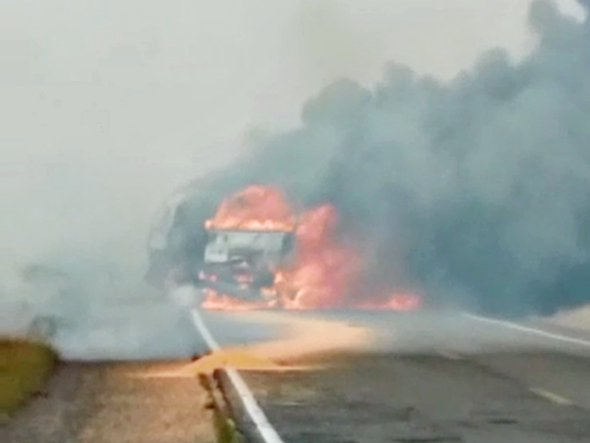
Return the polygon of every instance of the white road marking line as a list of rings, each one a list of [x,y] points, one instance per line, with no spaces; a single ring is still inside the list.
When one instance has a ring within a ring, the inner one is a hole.
[[[574,344],[590,348],[590,341],[575,338],[548,332],[542,330],[521,325],[507,321],[493,319],[466,313],[465,316],[472,319],[500,326],[538,335],[555,340]]]
[[[572,401],[566,398],[551,392],[543,388],[531,388],[530,391],[554,403],[565,406],[569,406],[574,405]]]
[[[194,323],[197,329],[205,341],[207,346],[209,347],[211,351],[217,351],[221,349],[220,345],[216,341],[211,334],[207,328],[200,314],[197,309],[191,309],[191,315]]]
[[[246,410],[266,443],[284,443],[276,431],[272,426],[256,401],[252,393],[243,379],[235,369],[228,368],[227,371],[229,377],[236,389],[243,403]],[[201,334],[207,345],[213,351],[219,351],[221,347],[213,337],[206,326],[198,310],[195,307],[191,312],[192,319],[199,333]]]

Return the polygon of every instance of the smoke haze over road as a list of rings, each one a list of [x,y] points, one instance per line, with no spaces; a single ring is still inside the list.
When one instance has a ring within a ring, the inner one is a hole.
[[[362,8],[357,0],[292,2],[223,0],[216,2],[108,0],[102,2],[19,0],[0,5],[0,128],[3,144],[0,154],[0,284],[10,292],[12,272],[29,263],[59,264],[79,273],[84,264],[105,262],[139,277],[145,266],[145,240],[153,213],[165,197],[180,184],[220,168],[220,180],[214,179],[215,189],[203,189],[211,204],[241,181],[257,178],[277,179],[307,203],[326,198],[337,204],[352,231],[364,233],[367,244],[378,243],[374,264],[401,252],[408,267],[407,278],[428,282],[438,275],[451,288],[507,301],[551,307],[562,303],[552,295],[515,297],[513,293],[541,294],[523,287],[531,282],[544,290],[585,275],[587,245],[577,235],[586,208],[584,200],[587,153],[579,148],[589,137],[582,123],[587,118],[588,86],[581,73],[588,72],[588,27],[558,16],[548,5],[535,7],[533,24],[542,46],[528,57],[537,40],[523,26],[529,0],[473,1],[449,0],[443,10],[436,0],[399,2],[367,0]],[[475,69],[445,85],[413,76],[410,69],[392,64],[380,75],[387,59],[410,65],[415,72],[449,80],[485,49],[502,46],[522,65],[514,66],[498,52],[484,58]],[[521,192],[546,196],[523,205],[507,194],[515,182],[517,163],[531,151],[539,152]],[[502,266],[492,246],[468,242],[483,231],[505,236],[497,243],[510,252],[512,259]],[[239,155],[250,155],[252,167],[243,176],[230,162]],[[550,184],[575,167],[571,183],[549,195]],[[76,278],[89,288],[81,292],[98,297],[93,278]],[[576,2],[563,0],[559,7],[580,17]],[[305,104],[307,98],[339,77],[351,78],[328,87]],[[502,278],[480,278],[497,267]],[[242,154],[243,138],[256,154]],[[583,295],[571,295],[570,302],[583,301]],[[388,272],[375,264],[375,275]],[[505,215],[515,205],[521,212]],[[558,152],[560,161],[546,161]],[[287,132],[301,120],[303,127]],[[464,231],[460,237],[446,231]],[[437,254],[430,249],[438,241]]]

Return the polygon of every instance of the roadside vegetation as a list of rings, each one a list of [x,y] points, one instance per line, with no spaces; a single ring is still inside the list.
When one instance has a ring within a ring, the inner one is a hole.
[[[201,373],[199,379],[202,386],[207,392],[209,396],[209,401],[206,407],[212,410],[213,416],[213,421],[216,439],[216,443],[244,443],[244,440],[237,428],[233,419],[231,418],[224,400],[216,388],[215,383],[212,377]]]
[[[243,440],[240,435],[236,429],[234,421],[228,417],[222,412],[218,410],[214,410],[214,423],[217,443],[243,443]]]
[[[39,394],[58,362],[57,354],[47,345],[39,341],[29,340],[21,338],[0,337],[0,415],[3,421],[9,417],[33,395]]]

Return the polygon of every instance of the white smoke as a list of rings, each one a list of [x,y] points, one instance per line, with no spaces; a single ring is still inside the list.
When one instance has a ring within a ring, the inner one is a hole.
[[[90,357],[151,355],[175,350],[187,328],[179,325],[180,309],[140,284],[145,264],[145,243],[153,213],[177,186],[231,160],[244,130],[269,121],[271,127],[292,124],[298,107],[309,94],[338,76],[349,75],[363,80],[375,77],[385,59],[406,60],[420,70],[448,76],[470,62],[484,48],[496,45],[513,46],[516,55],[527,50],[527,35],[522,24],[528,0],[503,0],[478,12],[474,0],[448,0],[449,8],[442,11],[435,0],[397,2],[373,0],[363,13],[357,0],[322,3],[319,23],[310,1],[282,2],[271,0],[170,1],[106,0],[100,2],[20,0],[0,4],[0,215],[0,277],[3,300],[29,300],[37,309],[51,311],[78,325],[66,346]],[[40,287],[21,281],[20,270],[35,263],[66,273],[65,289]],[[168,335],[161,331],[175,327],[183,332]],[[315,63],[327,53],[334,56],[323,64]],[[505,11],[508,4],[517,5],[508,16]],[[351,39],[360,43],[348,52]],[[330,27],[321,26],[328,19]]]

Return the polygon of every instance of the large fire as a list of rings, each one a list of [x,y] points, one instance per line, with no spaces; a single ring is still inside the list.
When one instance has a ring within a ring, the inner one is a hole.
[[[392,294],[385,297],[370,297],[350,293],[351,288],[358,288],[362,272],[362,261],[357,251],[339,239],[337,234],[338,218],[333,205],[325,204],[307,210],[301,214],[296,214],[281,192],[271,187],[252,185],[222,202],[215,216],[206,222],[206,228],[227,229],[289,231],[295,233],[296,249],[294,258],[290,264],[275,270],[274,287],[263,290],[262,299],[250,302],[208,289],[202,306],[206,309],[230,309],[239,310],[281,307],[285,309],[319,309],[334,308],[389,309],[406,310],[418,308],[421,302],[419,297],[411,293],[392,290]]]
[[[304,213],[297,228],[296,234],[298,250],[296,259],[291,267],[283,270],[283,276],[289,283],[293,292],[292,297],[282,301],[285,307],[298,309],[315,308],[330,308],[344,305],[347,291],[359,276],[361,269],[361,264],[358,256],[353,249],[336,241],[335,230],[338,222],[334,208],[329,205],[323,205],[316,208],[311,209]]]
[[[214,217],[205,222],[206,228],[229,229],[265,230],[295,230],[297,223],[297,217],[284,196],[279,190],[271,187],[252,185],[224,200],[220,205]]]

